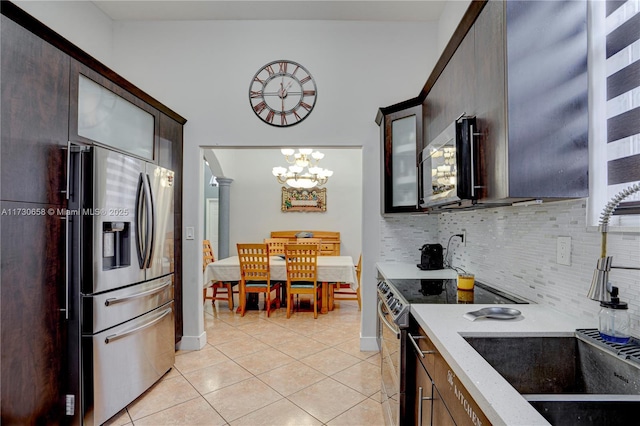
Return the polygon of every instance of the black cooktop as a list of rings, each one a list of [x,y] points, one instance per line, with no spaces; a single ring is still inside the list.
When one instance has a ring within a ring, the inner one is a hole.
[[[467,303],[484,304],[527,304],[528,302],[524,300],[508,294],[479,282],[475,282],[474,290],[457,290],[457,279],[394,279],[388,280],[395,288],[406,300],[410,304],[463,304]]]

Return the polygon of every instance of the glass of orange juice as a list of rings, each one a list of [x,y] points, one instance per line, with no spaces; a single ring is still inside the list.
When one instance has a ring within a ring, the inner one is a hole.
[[[473,274],[463,273],[459,273],[457,279],[457,288],[460,290],[473,290],[474,288],[475,278]]]

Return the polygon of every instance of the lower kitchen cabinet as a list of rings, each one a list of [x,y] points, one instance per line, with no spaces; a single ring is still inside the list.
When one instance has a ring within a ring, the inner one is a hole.
[[[432,407],[432,414],[431,425],[436,426],[456,426],[456,423],[444,402],[440,394],[434,386],[433,394]]]
[[[413,406],[406,409],[414,417],[406,423],[421,426],[463,426],[492,425],[464,387],[424,331],[412,316],[406,343],[412,348],[408,350],[406,401]]]
[[[413,354],[415,358],[415,377],[416,383],[413,391],[414,395],[413,401],[414,407],[414,415],[416,420],[415,424],[421,426],[432,425],[432,420],[433,402],[434,398],[433,393],[433,386],[431,378],[428,374],[424,366],[420,361],[419,356],[415,350],[414,350]]]
[[[2,285],[0,290],[1,308],[1,395],[2,405],[1,424],[8,425],[46,424],[50,425],[63,423],[64,413],[64,391],[67,379],[64,360],[66,355],[65,300],[64,296],[65,260],[65,222],[57,213],[59,206],[44,204],[2,201],[0,207],[2,214],[0,234],[2,251],[0,271]]]

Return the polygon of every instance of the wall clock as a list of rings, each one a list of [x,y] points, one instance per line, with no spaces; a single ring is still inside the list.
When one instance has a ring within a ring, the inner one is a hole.
[[[254,113],[267,124],[279,127],[291,126],[299,123],[309,116],[315,105],[317,97],[317,93],[315,81],[307,69],[295,62],[287,60],[277,60],[269,63],[262,67],[255,75],[252,80],[249,91],[249,99]]]

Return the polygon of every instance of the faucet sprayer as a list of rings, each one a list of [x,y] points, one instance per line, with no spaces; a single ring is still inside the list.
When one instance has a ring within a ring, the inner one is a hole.
[[[587,295],[590,299],[602,302],[610,300],[610,292],[611,286],[608,287],[608,278],[609,272],[612,268],[629,269],[639,269],[637,268],[626,268],[612,266],[612,256],[606,256],[607,236],[609,221],[611,216],[620,203],[629,196],[640,191],[640,184],[635,184],[623,190],[613,197],[605,207],[600,217],[600,222],[599,229],[602,234],[601,247],[601,256],[598,260],[589,291]]]

